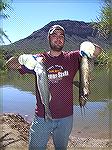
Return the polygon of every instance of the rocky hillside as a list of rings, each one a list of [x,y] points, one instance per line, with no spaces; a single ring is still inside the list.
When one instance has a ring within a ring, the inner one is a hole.
[[[17,52],[21,52],[30,53],[33,51],[38,50],[48,50],[49,48],[49,46],[47,38],[47,34],[50,27],[55,24],[58,24],[64,27],[65,28],[66,38],[64,50],[73,50],[78,49],[81,42],[88,40],[92,42],[94,42],[101,45],[104,48],[106,48],[108,45],[107,41],[100,35],[99,34],[97,29],[93,29],[93,27],[92,23],[86,23],[82,21],[63,20],[62,20],[58,20],[56,21],[52,21],[46,25],[42,28],[36,31],[35,31],[29,36],[25,38],[15,42],[15,43],[5,46],[3,46],[3,49],[7,49],[7,51]]]

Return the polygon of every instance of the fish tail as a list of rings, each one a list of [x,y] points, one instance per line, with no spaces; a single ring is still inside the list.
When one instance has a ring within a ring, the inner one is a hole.
[[[52,120],[52,116],[50,110],[48,106],[46,106],[45,109],[45,121]]]
[[[45,121],[52,120],[52,117],[50,112],[46,113],[45,114]]]
[[[48,117],[46,113],[45,116],[45,118],[44,118],[46,122],[48,121]]]
[[[86,116],[85,109],[85,108],[87,97],[80,96],[79,98],[79,102],[81,110],[81,115],[82,117]]]
[[[79,107],[81,108],[81,114],[83,120],[85,116],[86,118],[85,107],[81,106],[83,107]]]

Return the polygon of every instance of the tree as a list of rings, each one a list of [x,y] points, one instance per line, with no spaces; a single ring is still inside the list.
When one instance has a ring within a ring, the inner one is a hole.
[[[4,11],[8,9],[6,8],[11,9],[10,4],[12,1],[13,0],[7,1],[9,0],[0,0],[0,20],[3,19],[9,18],[9,15],[5,14]],[[2,26],[1,28],[0,26],[0,44],[3,44],[4,43],[3,39],[3,35],[8,41],[9,39],[10,44],[12,42],[10,40],[3,30]]]
[[[110,106],[109,111],[109,138],[112,139],[112,102],[111,104],[112,96],[112,0],[104,0],[104,4],[105,4],[103,8],[102,6],[101,16],[99,25],[100,25],[99,29],[103,30],[104,35],[107,39],[109,43],[109,50],[107,62],[108,74],[109,79],[108,81],[109,85],[108,83],[109,87],[108,85],[109,93],[108,92],[109,96],[108,95],[109,102],[109,108]]]
[[[108,40],[109,44],[109,52],[105,54],[107,55],[105,55],[103,52],[102,54],[102,58],[105,60],[106,60],[106,62],[108,70],[108,77],[109,77],[108,81],[109,97],[108,95],[109,104],[107,105],[111,106],[109,110],[109,138],[112,139],[112,102],[111,104],[112,96],[112,0],[103,0],[104,2],[104,6],[102,7],[100,16],[98,22],[99,20],[98,25],[99,26],[97,26],[99,30],[100,31],[102,32],[104,37]],[[103,56],[106,56],[106,57],[103,58]]]
[[[101,10],[100,14],[97,19],[97,24],[94,26],[98,28],[100,34],[101,33],[108,41],[110,46],[112,46],[112,39],[111,41],[112,37],[112,0],[103,0],[104,3],[103,4],[101,8]]]
[[[109,49],[105,52],[102,52],[101,56],[99,57],[101,62],[101,58],[104,62],[106,62],[108,68],[110,68],[111,67],[112,69],[112,0],[101,0],[103,1],[103,5],[102,5],[100,14],[97,19],[97,22],[94,27],[98,29],[99,33],[103,35],[107,41],[109,45],[109,48],[106,49]]]

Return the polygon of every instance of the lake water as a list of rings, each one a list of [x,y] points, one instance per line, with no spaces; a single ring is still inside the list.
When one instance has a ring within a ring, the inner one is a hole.
[[[88,136],[102,138],[108,138],[112,135],[111,132],[111,126],[112,124],[110,122],[112,116],[108,106],[109,101],[107,100],[102,100],[104,101],[91,102],[87,102],[87,107],[85,111],[85,116],[83,116],[81,115],[81,111],[79,106],[74,105],[74,120],[72,134],[73,135],[80,137],[86,137]],[[2,107],[2,112],[7,113],[18,113],[27,119],[27,121],[32,121],[34,114],[35,110],[36,100],[35,95],[31,92],[20,90],[22,89],[11,85],[2,85],[4,86],[0,86],[1,99]]]

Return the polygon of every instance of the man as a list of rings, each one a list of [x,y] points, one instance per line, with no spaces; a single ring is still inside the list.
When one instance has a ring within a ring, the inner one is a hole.
[[[37,101],[34,120],[30,128],[29,135],[29,150],[45,150],[47,145],[48,140],[50,135],[52,135],[54,144],[56,150],[66,150],[67,148],[70,132],[71,134],[73,119],[73,79],[79,68],[79,60],[82,58],[81,53],[82,51],[77,51],[66,52],[62,51],[63,47],[64,47],[65,37],[65,31],[63,27],[59,25],[55,25],[50,28],[50,29],[48,33],[48,38],[50,47],[50,51],[40,54],[34,55],[30,55],[24,54],[20,56],[18,57],[20,58],[11,58],[7,63],[8,68],[18,69],[22,74],[27,73],[33,73],[35,76],[34,68],[36,64],[36,58],[40,56],[44,57],[46,68],[48,75],[49,85],[49,89],[52,96],[52,98],[49,105],[50,105],[50,109],[52,117],[52,120],[48,120],[47,123],[44,119],[44,107],[41,101],[39,93],[36,82],[36,97]],[[83,51],[88,57],[92,58],[93,57],[97,57],[101,52],[101,48],[97,45],[91,45],[95,48],[92,52],[91,54],[89,50],[83,50]]]

